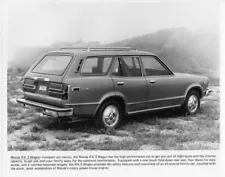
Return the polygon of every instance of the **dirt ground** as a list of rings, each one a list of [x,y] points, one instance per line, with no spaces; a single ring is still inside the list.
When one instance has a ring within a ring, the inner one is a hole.
[[[180,110],[171,110],[159,111],[140,115],[130,116],[125,118],[121,127],[116,130],[105,131],[95,129],[91,122],[83,122],[64,125],[60,126],[55,118],[48,117],[44,116],[35,109],[25,108],[15,102],[17,98],[22,97],[21,82],[21,77],[15,76],[8,76],[8,117],[7,121],[8,127],[7,131],[8,137],[8,150],[12,151],[41,150],[71,150],[69,151],[78,150],[171,150],[188,150],[219,149],[220,139],[220,125],[219,121],[220,117],[220,93],[219,86],[212,86],[210,87],[213,91],[210,96],[206,97],[201,100],[201,108],[197,114],[192,116],[185,116]]]

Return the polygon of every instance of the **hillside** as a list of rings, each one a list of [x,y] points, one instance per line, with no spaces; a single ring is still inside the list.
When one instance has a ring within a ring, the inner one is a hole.
[[[46,52],[51,50],[51,48],[45,47],[23,47],[18,49],[17,50],[14,54],[13,57],[13,59],[8,63],[9,67],[7,68],[22,68],[23,70],[27,70],[34,62],[42,57]]]
[[[127,46],[135,48],[139,50],[145,51],[149,51],[158,55],[173,71],[180,72],[185,72],[202,74],[213,77],[218,77],[219,65],[219,39],[220,37],[218,33],[212,32],[205,30],[192,31],[188,29],[184,28],[175,28],[171,29],[165,29],[157,31],[157,32],[139,36],[109,44],[106,46]],[[72,43],[70,42],[60,42],[52,44],[49,48],[43,47],[36,47],[22,48],[17,51],[14,55],[14,59],[10,62],[10,66],[13,67],[28,68],[32,63],[38,59],[47,51],[56,49],[69,44],[69,46],[84,45],[90,44],[82,41]],[[96,41],[95,43],[99,45]]]
[[[100,45],[100,43],[96,41],[89,42],[85,43],[84,41],[80,40],[76,41],[71,41],[73,42],[64,41],[56,42],[51,44],[51,46],[47,47],[38,46],[26,47],[22,47],[17,49],[16,52],[14,52],[12,60],[8,63],[8,68],[13,68],[11,69],[18,68],[23,68],[21,69],[26,70],[37,60],[38,60],[43,57],[46,53],[47,52],[51,51],[58,50],[62,47],[71,47],[75,46],[80,47],[86,45],[91,46],[95,46]]]
[[[208,73],[208,75],[215,74],[219,69],[219,34],[215,33],[206,32],[205,30],[195,32],[184,28],[178,28],[174,29],[169,29],[161,30],[157,31],[157,32],[128,39],[110,44],[110,46],[127,46],[135,48],[139,50],[152,52],[156,54],[173,70],[179,72],[202,73]]]

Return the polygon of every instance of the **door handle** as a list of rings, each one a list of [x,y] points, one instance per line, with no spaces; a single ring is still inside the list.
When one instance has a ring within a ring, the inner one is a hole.
[[[117,82],[117,85],[124,85],[124,82]]]
[[[148,81],[151,83],[149,84],[153,84],[157,81],[153,80]]]

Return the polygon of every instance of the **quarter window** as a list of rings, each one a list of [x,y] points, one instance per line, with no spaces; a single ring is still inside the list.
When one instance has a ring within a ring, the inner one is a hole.
[[[91,74],[95,75],[102,74],[106,74],[112,61],[112,57],[90,57],[85,60],[84,65],[82,70],[82,74]]]
[[[149,76],[165,75],[170,75],[169,71],[164,68],[161,63],[159,63],[157,59],[155,57],[151,56],[143,56],[141,57],[142,59],[143,64],[145,71],[146,75]]]

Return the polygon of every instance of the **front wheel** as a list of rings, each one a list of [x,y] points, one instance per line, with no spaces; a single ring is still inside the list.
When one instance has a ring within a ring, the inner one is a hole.
[[[121,108],[120,104],[114,101],[109,101],[101,105],[101,106],[97,113],[97,115],[95,117],[95,125],[99,128],[114,129],[118,127],[120,122],[121,122],[123,116],[123,112]]]
[[[200,98],[199,93],[193,90],[194,91],[190,91],[187,96],[184,104],[184,108],[186,113],[190,115],[195,114],[200,106]]]

